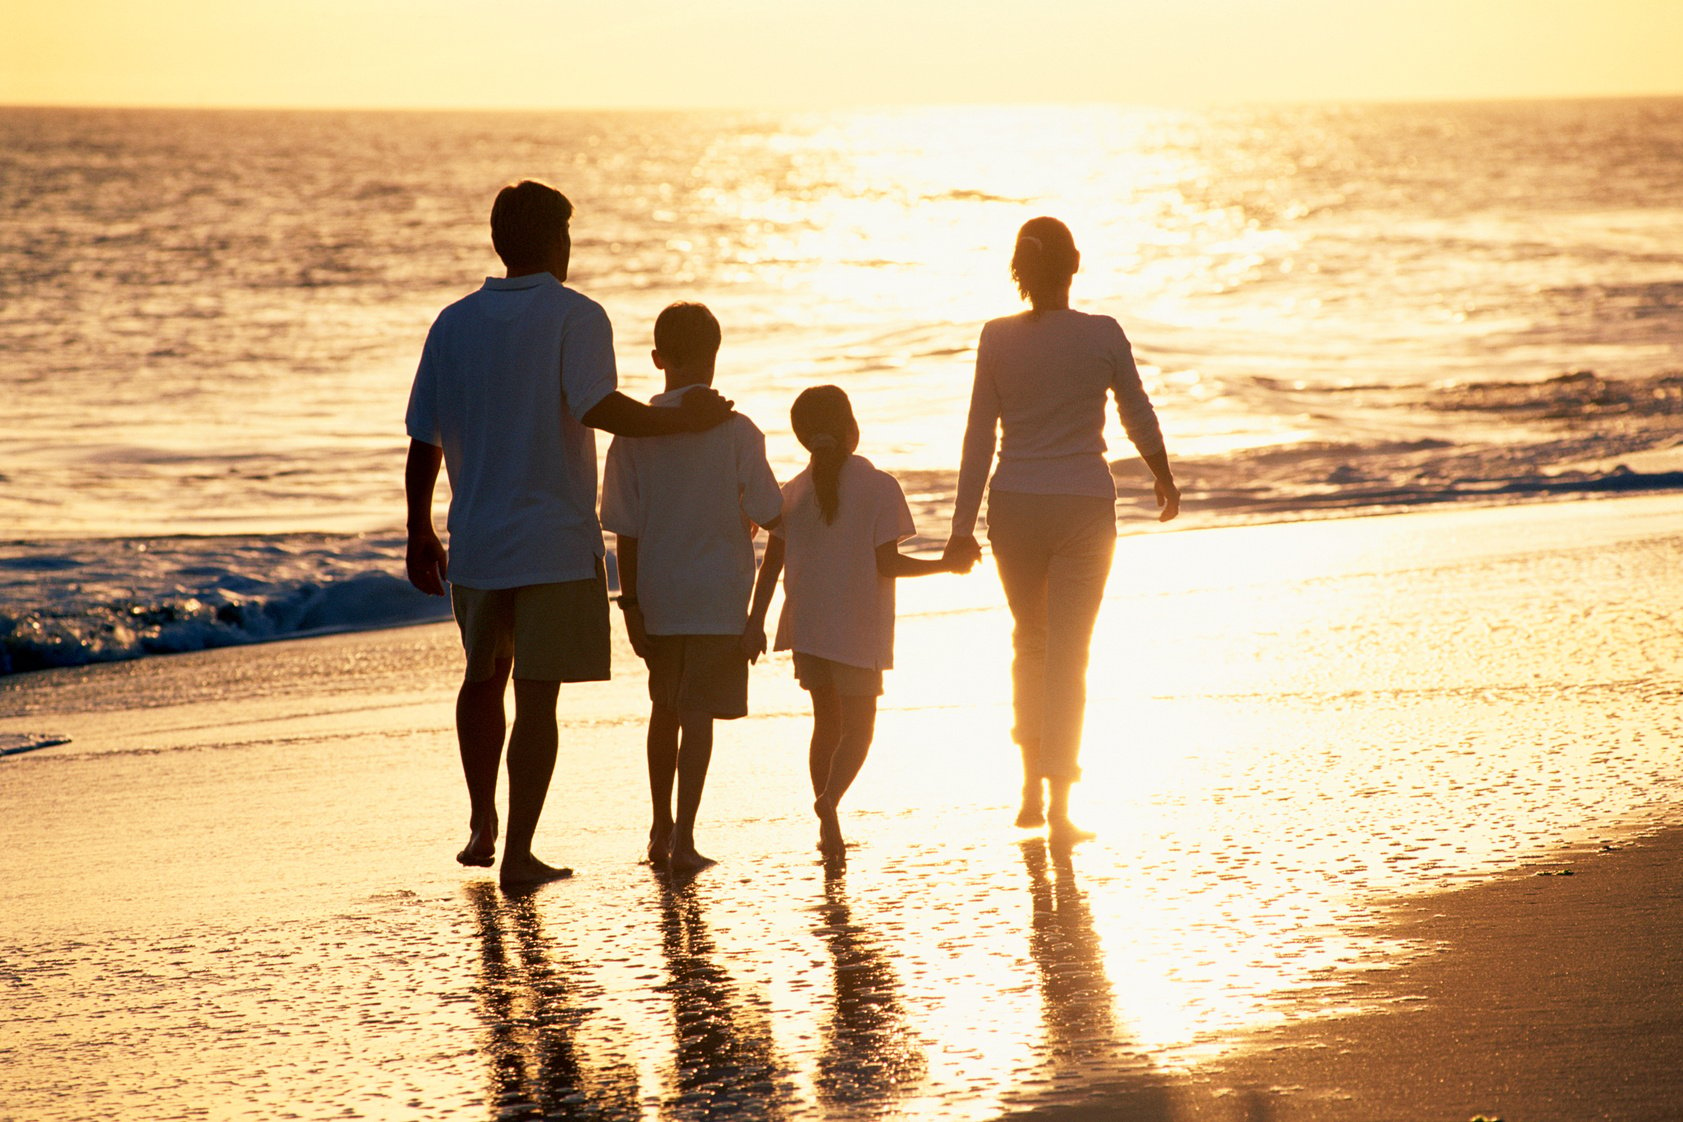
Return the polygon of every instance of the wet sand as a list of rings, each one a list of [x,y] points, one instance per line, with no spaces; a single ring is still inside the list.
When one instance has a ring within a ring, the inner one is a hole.
[[[1123,540],[1093,659],[1086,775],[1076,808],[1102,836],[1064,856],[1009,828],[1016,777],[1008,729],[1008,623],[992,575],[918,581],[903,590],[900,645],[872,756],[843,813],[856,845],[840,878],[817,863],[803,767],[807,712],[784,659],[755,668],[753,718],[721,727],[698,841],[721,864],[677,885],[636,863],[647,824],[641,754],[642,677],[622,648],[616,682],[564,690],[562,756],[538,852],[579,869],[576,879],[513,898],[451,860],[466,830],[450,726],[455,637],[448,626],[340,636],[10,679],[0,684],[0,736],[68,736],[68,743],[0,760],[0,1118],[1050,1117],[1149,1119],[1672,1118],[1678,1115],[1679,856],[1683,801],[1679,556],[1683,501],[1651,498],[1151,535]]]

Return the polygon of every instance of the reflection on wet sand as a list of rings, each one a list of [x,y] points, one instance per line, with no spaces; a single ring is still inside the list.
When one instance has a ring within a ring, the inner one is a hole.
[[[466,886],[481,944],[481,979],[475,989],[476,1007],[487,1033],[484,1049],[488,1069],[490,1115],[500,1122],[531,1119],[640,1118],[637,1069],[626,1057],[614,1055],[594,1065],[582,1054],[577,1041],[579,1027],[595,1010],[581,1002],[577,986],[569,978],[581,971],[556,969],[551,943],[545,934],[533,894],[504,895],[493,883],[483,880]]]
[[[826,944],[832,957],[834,1004],[822,1026],[822,1051],[818,1060],[817,1088],[821,1100],[827,1105],[890,1107],[894,1101],[913,1093],[928,1071],[923,1045],[908,1025],[896,975],[889,957],[866,929],[854,922],[841,876],[826,877],[824,904],[820,907],[821,925],[814,931]]]
[[[1168,1122],[1174,1115],[1167,1081],[1137,1049],[1130,1046],[1117,1022],[1113,991],[1105,969],[1104,952],[1084,896],[1077,883],[1072,852],[1067,848],[1049,846],[1039,837],[1021,844],[1032,900],[1031,955],[1039,977],[1044,1038],[1040,1071],[1006,1101],[1012,1109],[1041,1117],[1068,1116],[1103,1117],[1121,1122]]]
[[[662,944],[669,980],[658,988],[671,996],[676,1044],[674,1090],[661,1104],[661,1116],[682,1119],[726,1117],[783,1118],[795,1101],[790,1067],[777,1052],[769,1011],[750,996],[740,993],[734,980],[714,960],[716,950],[705,923],[697,881],[657,874]]]

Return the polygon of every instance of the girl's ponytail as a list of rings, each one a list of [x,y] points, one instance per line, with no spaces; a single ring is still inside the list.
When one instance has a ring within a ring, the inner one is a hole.
[[[825,524],[832,524],[839,508],[839,479],[842,466],[858,445],[858,430],[847,395],[838,386],[824,385],[807,389],[798,396],[791,410],[791,422],[796,436],[811,454],[810,466],[816,500]]]

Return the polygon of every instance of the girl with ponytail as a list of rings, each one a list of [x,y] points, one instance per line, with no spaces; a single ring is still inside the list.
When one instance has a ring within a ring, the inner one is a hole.
[[[783,487],[783,517],[767,542],[744,638],[751,660],[766,650],[765,619],[779,576],[785,574],[785,599],[773,649],[792,651],[796,677],[813,699],[813,731],[809,748],[809,772],[819,826],[819,847],[827,863],[845,862],[845,842],[839,825],[838,805],[862,766],[873,740],[877,701],[883,690],[883,671],[892,668],[896,578],[942,572],[967,572],[974,563],[970,558],[929,560],[901,555],[898,544],[916,531],[898,480],[855,453],[861,436],[849,401],[842,389],[827,384],[802,391],[791,409],[792,428],[811,456],[809,466]]]

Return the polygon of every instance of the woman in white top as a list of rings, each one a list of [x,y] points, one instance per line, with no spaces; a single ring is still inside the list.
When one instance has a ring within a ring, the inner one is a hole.
[[[1093,836],[1072,824],[1068,810],[1069,787],[1078,777],[1089,647],[1114,552],[1115,494],[1103,437],[1105,398],[1113,394],[1127,435],[1152,472],[1162,522],[1177,515],[1180,502],[1153,407],[1142,386],[1127,338],[1114,318],[1071,310],[1068,293],[1080,259],[1069,229],[1055,218],[1038,217],[1021,227],[1011,262],[1012,277],[1031,310],[988,322],[981,331],[948,554],[962,558],[981,555],[973,531],[997,447],[998,463],[989,486],[988,534],[1014,623],[1013,648],[1014,737],[1021,747],[1024,775],[1020,828],[1048,827],[1050,841],[1065,845]]]

